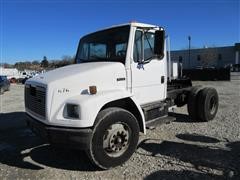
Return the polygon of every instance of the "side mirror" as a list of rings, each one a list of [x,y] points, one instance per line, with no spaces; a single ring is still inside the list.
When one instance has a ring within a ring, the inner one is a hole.
[[[157,55],[158,58],[162,59],[164,56],[164,52],[165,36],[165,31],[163,30],[157,30],[156,32],[155,30],[155,34],[154,47],[154,54]]]

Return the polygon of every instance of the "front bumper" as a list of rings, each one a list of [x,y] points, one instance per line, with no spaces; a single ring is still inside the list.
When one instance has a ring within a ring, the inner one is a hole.
[[[91,141],[92,135],[92,129],[90,128],[73,128],[67,127],[53,126],[47,125],[41,122],[40,122],[27,114],[27,120],[26,120],[28,127],[30,127],[33,132],[41,137],[51,144],[59,145],[60,146],[69,148],[80,149],[89,149],[89,145]]]

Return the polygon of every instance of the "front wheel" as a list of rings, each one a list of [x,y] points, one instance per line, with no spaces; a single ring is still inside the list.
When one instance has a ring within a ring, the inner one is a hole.
[[[103,169],[108,169],[122,164],[129,159],[134,152],[137,146],[139,137],[139,126],[137,121],[133,114],[123,109],[119,108],[108,108],[101,111],[97,117],[95,126],[93,130],[93,136],[91,141],[89,150],[87,152],[92,162],[99,167]]]

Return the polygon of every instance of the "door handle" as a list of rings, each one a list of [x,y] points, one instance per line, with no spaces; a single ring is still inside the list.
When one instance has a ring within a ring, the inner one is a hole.
[[[164,76],[161,76],[161,84],[163,84],[165,80]]]

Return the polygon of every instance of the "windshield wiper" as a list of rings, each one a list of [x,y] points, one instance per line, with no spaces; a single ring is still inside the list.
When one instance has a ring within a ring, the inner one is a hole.
[[[105,60],[107,58],[104,58],[96,56],[90,56],[91,61],[92,60]],[[92,58],[93,58],[94,59],[92,59]]]
[[[76,60],[77,63],[81,63],[89,60],[86,59],[78,58]]]
[[[94,57],[96,59],[80,59],[82,58],[77,59],[77,63],[82,63],[95,62],[100,62],[104,60],[107,61],[107,59],[106,58]]]

